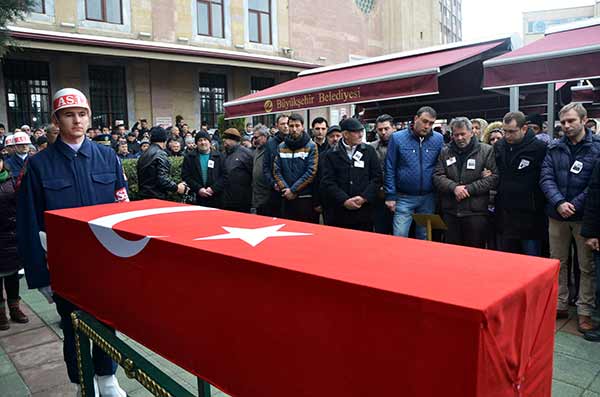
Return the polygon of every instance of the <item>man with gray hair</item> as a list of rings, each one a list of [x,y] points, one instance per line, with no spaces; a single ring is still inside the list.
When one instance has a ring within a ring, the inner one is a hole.
[[[491,146],[480,142],[473,132],[471,121],[465,117],[457,117],[451,121],[450,128],[452,135],[452,142],[441,151],[433,177],[433,183],[440,195],[443,218],[448,228],[445,234],[445,243],[482,248],[485,248],[487,237],[489,192],[496,186],[498,177],[493,150]]]
[[[252,142],[254,149],[253,178],[252,179],[252,206],[258,215],[269,215],[269,210],[268,208],[271,195],[272,188],[270,184],[266,179],[263,172],[265,150],[267,141],[270,135],[268,127],[258,123],[253,129]]]

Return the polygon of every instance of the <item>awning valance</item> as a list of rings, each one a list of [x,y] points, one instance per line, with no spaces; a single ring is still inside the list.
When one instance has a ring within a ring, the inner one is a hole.
[[[565,27],[560,30],[547,32],[545,37],[519,49],[484,62],[484,89],[494,89],[515,86],[531,85],[575,80],[596,78],[600,77],[600,18],[581,23],[571,28]]]
[[[448,67],[478,56],[505,43],[507,38],[472,44],[458,44],[390,55],[367,60],[354,64],[345,64],[304,71],[296,78],[225,104],[225,113],[227,118],[233,118],[308,109],[334,105],[386,100],[434,94],[438,93],[438,76]]]

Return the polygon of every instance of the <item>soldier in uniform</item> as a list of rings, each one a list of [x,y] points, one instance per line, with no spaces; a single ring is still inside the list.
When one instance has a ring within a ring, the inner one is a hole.
[[[74,336],[70,315],[78,307],[51,291],[51,264],[47,265],[45,252],[44,211],[126,201],[128,197],[122,166],[115,153],[110,147],[95,144],[85,137],[85,132],[90,123],[91,113],[88,101],[84,94],[74,88],[67,88],[57,91],[53,98],[52,123],[60,128],[59,136],[54,144],[30,159],[26,166],[18,196],[17,223],[18,249],[25,265],[28,288],[37,288],[50,302],[55,301],[64,334],[64,356],[70,381],[79,384]],[[126,393],[120,388],[115,373],[118,366],[99,348],[93,345],[93,360],[95,372],[96,397],[99,393],[104,397],[125,397]]]

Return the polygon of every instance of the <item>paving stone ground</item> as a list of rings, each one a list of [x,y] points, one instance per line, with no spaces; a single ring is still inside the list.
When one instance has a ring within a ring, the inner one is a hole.
[[[21,286],[21,295],[24,302],[23,308],[31,321],[24,325],[12,323],[9,331],[0,331],[0,397],[66,397],[75,395],[76,388],[69,382],[62,356],[62,331],[59,326],[59,318],[53,305],[48,304],[43,296],[36,291],[28,290],[23,282]],[[555,344],[553,382],[553,397],[600,397],[600,343],[586,342],[577,331],[575,320],[571,320],[557,320]],[[197,395],[197,377],[154,353],[125,335],[118,334],[120,338],[187,389]],[[126,377],[120,368],[117,373],[120,383],[130,397],[153,396],[141,384]],[[226,394],[213,387],[211,391],[212,397],[227,397]],[[571,318],[576,317],[573,311]]]

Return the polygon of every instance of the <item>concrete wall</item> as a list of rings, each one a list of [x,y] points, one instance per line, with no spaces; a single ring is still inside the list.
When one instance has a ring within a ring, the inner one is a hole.
[[[368,14],[361,11],[354,0],[305,0],[272,0],[274,45],[270,46],[248,42],[247,0],[223,0],[226,10],[224,39],[208,38],[196,34],[195,0],[123,0],[124,25],[85,21],[84,0],[48,0],[48,7],[53,7],[47,15],[35,14],[16,24],[23,26],[49,30],[175,43],[290,57],[320,64],[331,64],[349,61],[349,56],[367,57],[439,44],[440,13],[438,0],[379,0]],[[293,54],[285,55],[283,48],[292,48]],[[64,27],[61,23],[74,24],[74,27]],[[139,33],[150,34],[149,39]]]

